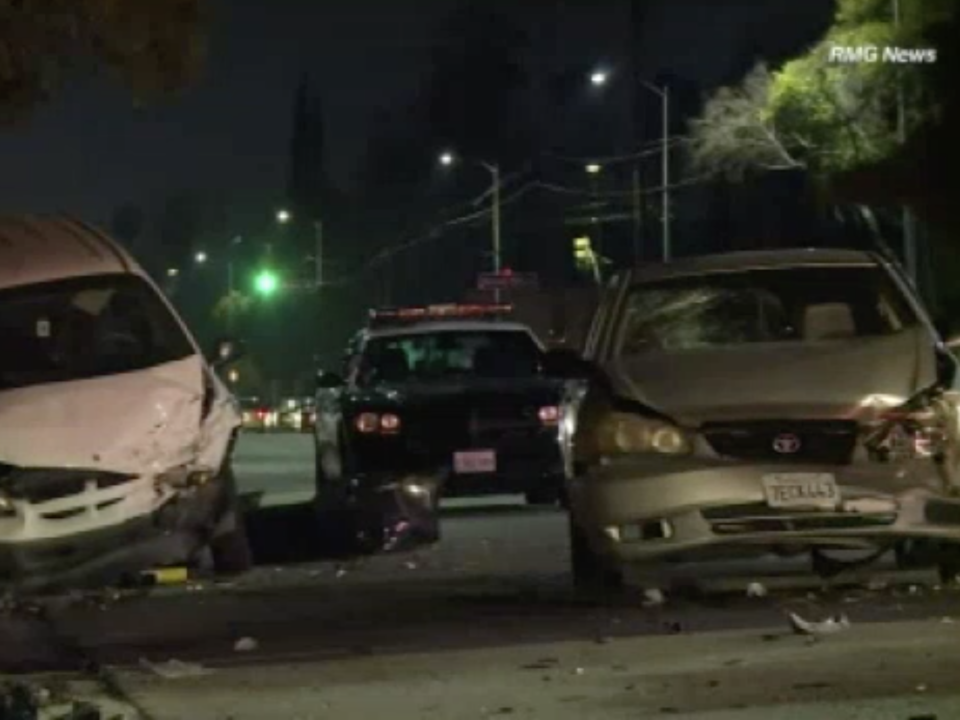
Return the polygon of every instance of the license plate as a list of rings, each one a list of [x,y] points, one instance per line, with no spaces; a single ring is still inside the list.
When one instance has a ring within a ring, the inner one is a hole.
[[[457,474],[468,474],[495,473],[497,469],[496,454],[493,450],[458,451],[454,455],[454,469]]]
[[[762,481],[767,502],[772,508],[800,508],[835,509],[841,501],[840,493],[833,475],[822,473],[782,473],[763,476]]]

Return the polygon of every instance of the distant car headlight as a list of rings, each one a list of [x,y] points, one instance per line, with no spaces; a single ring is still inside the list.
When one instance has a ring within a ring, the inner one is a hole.
[[[595,435],[596,449],[601,456],[610,456],[640,454],[656,454],[677,456],[690,454],[693,450],[693,443],[688,433],[678,426],[659,420],[628,413],[612,412],[602,418],[594,431]]]

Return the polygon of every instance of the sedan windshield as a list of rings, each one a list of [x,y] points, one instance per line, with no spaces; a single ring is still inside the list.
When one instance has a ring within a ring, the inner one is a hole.
[[[740,272],[685,278],[635,287],[628,299],[620,346],[622,354],[632,354],[654,350],[675,351],[753,343],[834,341],[891,334],[918,323],[917,317],[891,279],[879,268],[812,267]]]
[[[0,388],[5,389],[98,377],[144,369],[187,357],[195,351],[178,323],[153,289],[140,278],[130,275],[109,275],[32,285],[0,292]]]
[[[493,330],[489,331],[444,331],[429,333],[415,333],[370,339],[366,347],[359,367],[358,384],[369,384],[377,382],[414,382],[436,380],[446,378],[519,378],[532,376],[539,373],[540,349],[528,333],[521,331]]]

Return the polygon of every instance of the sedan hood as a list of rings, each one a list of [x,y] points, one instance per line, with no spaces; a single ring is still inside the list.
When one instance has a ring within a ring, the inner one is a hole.
[[[200,438],[203,363],[199,357],[194,357],[150,369],[93,379],[45,384],[0,392],[0,462],[21,467],[78,468],[136,474],[144,474],[169,468],[190,459]]]
[[[651,352],[622,359],[606,367],[616,392],[668,414],[683,424],[694,426],[710,420],[859,418],[903,401],[936,380],[933,342],[923,327],[889,336],[817,343],[776,343],[676,352]]]

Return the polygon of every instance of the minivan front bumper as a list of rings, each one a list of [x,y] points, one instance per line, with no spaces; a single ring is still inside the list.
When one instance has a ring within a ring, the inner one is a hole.
[[[0,540],[0,587],[17,592],[44,593],[79,587],[100,587],[118,582],[143,569],[190,561],[209,541],[216,523],[228,509],[222,482],[211,482],[206,485],[178,492],[150,511],[83,532],[36,539]]]

